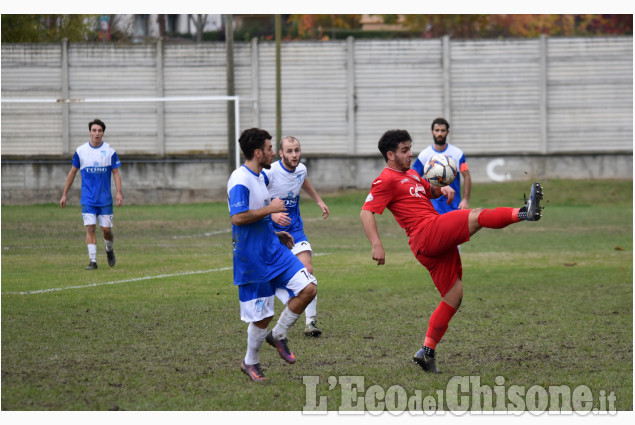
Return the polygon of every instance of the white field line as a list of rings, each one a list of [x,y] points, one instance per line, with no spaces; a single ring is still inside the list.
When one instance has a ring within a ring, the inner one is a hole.
[[[232,270],[232,267],[223,267],[221,268],[205,270],[185,272],[172,274],[166,274],[150,276],[146,276],[137,278],[91,284],[65,287],[19,292],[2,292],[2,295],[27,295],[53,292],[74,289],[81,289],[85,288],[124,283],[128,283],[170,277],[209,273]]]
[[[172,239],[196,238],[201,237],[207,237],[214,236],[222,234],[231,233],[233,229],[229,229],[219,230],[211,232],[201,233],[203,234],[187,235],[178,235],[172,236]]]
[[[105,282],[74,286],[28,291],[2,292],[2,295],[26,295],[55,292],[72,289],[80,289],[100,286],[135,282],[170,277],[210,273],[231,270],[234,268],[232,267],[223,267],[221,268],[205,270],[185,272],[172,274],[166,274],[150,276],[146,276],[138,278],[128,279],[116,281]],[[328,253],[315,253],[312,255],[317,256],[328,255]]]

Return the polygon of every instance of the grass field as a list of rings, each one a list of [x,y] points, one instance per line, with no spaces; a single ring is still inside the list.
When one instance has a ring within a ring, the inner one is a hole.
[[[239,320],[237,290],[232,284],[230,225],[226,203],[154,206],[123,206],[115,211],[116,267],[107,267],[102,239],[98,238],[98,271],[83,271],[88,262],[79,206],[43,205],[24,207],[2,205],[2,410],[301,410],[309,403],[303,377],[319,377],[316,396],[325,396],[328,410],[339,410],[347,389],[337,379],[347,376],[363,377],[366,390],[375,384],[386,390],[397,384],[410,396],[420,390],[423,396],[436,396],[454,376],[479,376],[481,385],[525,386],[587,386],[593,393],[595,408],[598,394],[614,394],[616,410],[633,410],[633,181],[543,181],[546,206],[541,222],[517,224],[501,230],[482,230],[462,247],[465,297],[436,353],[443,375],[424,374],[410,359],[421,346],[430,315],[440,300],[429,276],[411,254],[405,236],[388,211],[377,220],[387,253],[386,265],[378,268],[370,258],[370,247],[361,227],[358,214],[367,192],[353,191],[324,197],[332,216],[323,221],[315,204],[306,200],[301,204],[306,230],[315,252],[314,267],[319,283],[318,319],[325,335],[315,340],[302,335],[304,316],[289,333],[289,344],[299,361],[286,365],[266,343],[260,353],[268,383],[251,383],[238,367],[246,348],[246,325]],[[474,186],[471,207],[522,206],[522,194],[529,191],[530,182],[480,185]]]

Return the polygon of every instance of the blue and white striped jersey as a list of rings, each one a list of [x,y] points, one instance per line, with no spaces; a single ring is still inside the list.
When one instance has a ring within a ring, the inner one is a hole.
[[[269,191],[271,198],[279,198],[283,200],[287,208],[287,212],[291,221],[289,225],[285,227],[277,225],[274,221],[273,226],[276,231],[287,231],[293,236],[295,243],[306,240],[303,229],[303,222],[300,213],[299,205],[300,203],[300,191],[307,176],[307,170],[305,165],[300,162],[294,171],[287,170],[280,160],[272,164],[271,169],[264,169],[262,172],[265,178],[265,183]]]
[[[269,215],[253,223],[237,226],[232,223],[234,285],[240,285],[251,283],[264,283],[269,282],[289,267],[296,258],[287,247],[281,243],[273,228],[270,215]],[[227,187],[229,212],[230,216],[250,210],[256,210],[269,205],[271,198],[264,181],[264,174],[257,175],[247,167],[243,165],[231,174]]]
[[[89,142],[78,147],[72,159],[72,165],[81,171],[82,184],[81,193],[81,205],[99,207],[112,206],[113,202],[112,198],[111,189],[112,170],[121,166],[121,163],[115,150],[107,143],[102,141],[102,144],[98,148],[93,147]]]
[[[440,154],[445,154],[452,158],[456,162],[458,169],[456,179],[449,185],[455,190],[456,194],[451,204],[447,205],[447,198],[444,196],[431,200],[434,207],[441,214],[458,209],[461,199],[461,188],[460,184],[461,178],[461,172],[468,169],[464,153],[457,147],[447,142],[444,151],[438,151],[431,145],[420,153],[411,168],[415,170],[422,177],[424,177],[424,166],[433,155]]]

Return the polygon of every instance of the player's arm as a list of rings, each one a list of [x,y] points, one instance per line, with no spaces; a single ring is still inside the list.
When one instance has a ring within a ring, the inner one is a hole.
[[[320,207],[322,211],[322,215],[323,219],[326,219],[330,213],[328,208],[310,182],[306,177],[302,185],[302,189],[308,193],[316,202],[319,207]]]
[[[463,196],[459,205],[457,209],[469,209],[469,202],[471,191],[471,176],[469,170],[467,168],[460,172],[462,173],[464,183],[463,192]]]
[[[360,217],[365,233],[372,246],[372,259],[377,261],[377,265],[381,265],[385,264],[385,252],[378,231],[375,218],[375,214],[373,212],[366,210],[361,210]]]
[[[68,193],[77,173],[78,169],[74,166],[71,166],[71,169],[67,177],[62,197],[60,201],[60,205],[63,209],[65,207]]]
[[[287,232],[283,231],[279,231],[281,232],[276,232],[276,234],[283,245],[285,245],[290,249],[292,249],[294,245],[294,240],[292,235]]]
[[[239,226],[253,223],[271,214],[279,212],[285,212],[286,208],[283,201],[278,198],[274,198],[267,206],[254,210],[247,210],[243,212],[237,213],[231,216],[232,224]]]
[[[121,177],[119,172],[119,168],[114,168],[112,171],[113,176],[115,183],[117,191],[116,196],[116,206],[118,207],[122,205],[122,190]]]
[[[284,227],[288,226],[292,222],[291,221],[287,212],[282,212],[284,213],[273,213],[272,212],[271,217],[274,222],[280,226]]]
[[[438,198],[442,196],[447,196],[447,204],[451,204],[453,200],[455,195],[455,191],[449,186],[438,187],[436,186],[430,185],[430,199],[434,199]]]

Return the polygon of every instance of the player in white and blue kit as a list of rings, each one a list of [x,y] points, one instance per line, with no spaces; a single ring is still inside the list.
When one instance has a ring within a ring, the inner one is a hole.
[[[471,189],[471,178],[468,166],[466,162],[465,156],[462,150],[446,141],[450,126],[446,119],[438,118],[432,122],[431,129],[434,143],[419,154],[412,167],[420,176],[424,177],[424,167],[432,156],[438,154],[444,154],[452,158],[456,162],[459,172],[450,186],[456,193],[452,202],[448,204],[445,195],[432,200],[432,204],[439,214],[443,214],[447,212],[459,209],[468,209]],[[461,196],[461,174],[464,179],[464,187],[463,196]]]
[[[279,155],[281,159],[273,164],[270,169],[263,170],[266,185],[272,198],[279,198],[284,201],[286,209],[285,213],[272,214],[273,226],[276,231],[285,231],[291,234],[295,243],[291,252],[300,259],[310,273],[313,274],[312,257],[312,249],[304,232],[303,223],[299,208],[300,200],[300,190],[304,189],[316,202],[322,212],[322,216],[325,220],[329,214],[329,209],[323,201],[308,179],[306,166],[300,162],[301,158],[301,146],[297,138],[289,136],[281,140]],[[308,305],[305,311],[306,319],[304,334],[308,336],[319,337],[322,332],[316,325],[317,315],[317,295],[312,302]]]
[[[253,128],[244,131],[238,139],[246,162],[231,174],[227,187],[229,211],[232,223],[234,284],[238,286],[241,319],[249,324],[247,334],[247,352],[240,369],[254,381],[265,380],[259,360],[259,349],[264,341],[276,348],[281,358],[289,363],[295,363],[295,357],[287,345],[287,331],[296,321],[317,293],[317,282],[315,278],[289,249],[293,244],[293,239],[288,232],[274,232],[270,214],[287,211],[282,199],[271,199],[264,182],[263,169],[270,167],[273,156],[270,134],[262,129]],[[274,295],[278,297],[286,306],[272,330],[267,333],[267,327],[274,314]]]
[[[90,142],[78,147],[72,159],[72,166],[67,178],[60,204],[63,209],[66,204],[68,192],[79,169],[82,179],[81,196],[82,214],[87,233],[86,242],[90,262],[85,270],[92,270],[97,269],[96,251],[96,223],[102,228],[109,266],[114,266],[116,261],[114,251],[114,235],[112,231],[113,219],[113,201],[111,191],[111,180],[114,176],[116,188],[116,206],[122,206],[122,189],[119,169],[121,163],[115,150],[107,143],[102,140],[106,127],[102,120],[96,119],[88,123],[90,138]]]

